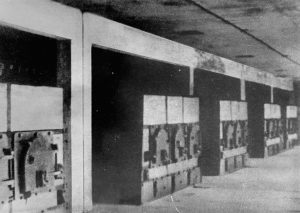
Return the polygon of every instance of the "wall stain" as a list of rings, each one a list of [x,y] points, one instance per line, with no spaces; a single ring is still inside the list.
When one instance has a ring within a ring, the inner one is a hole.
[[[201,31],[197,30],[184,30],[180,31],[176,31],[177,34],[183,36],[188,36],[193,35],[191,36],[196,35],[204,35],[205,33]]]
[[[244,10],[244,15],[247,16],[253,16],[262,14],[266,11],[262,8],[260,7],[254,7],[250,8]]]
[[[179,0],[165,0],[167,1],[163,1],[161,4],[165,6],[174,6],[178,7],[190,5],[186,2],[181,0],[177,1]]]
[[[225,73],[225,65],[221,58],[217,56],[209,54],[207,54],[201,51],[197,50],[198,54],[199,54],[198,65],[197,67],[201,69],[218,72],[219,73]],[[204,58],[204,62],[203,60]]]
[[[274,4],[273,9],[274,12],[278,12],[282,14],[285,14],[287,12],[299,11],[299,10],[296,4],[294,3],[296,2],[280,2],[282,3]]]

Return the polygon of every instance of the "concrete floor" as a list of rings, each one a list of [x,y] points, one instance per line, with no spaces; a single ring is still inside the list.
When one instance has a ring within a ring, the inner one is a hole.
[[[203,183],[196,187],[189,187],[174,194],[146,204],[142,206],[131,206],[121,205],[117,206],[109,205],[105,205],[95,206],[93,212],[114,213],[208,213],[213,213],[224,212],[228,213],[243,212],[259,212],[263,213],[270,212],[300,212],[300,146],[293,149],[272,157],[265,159],[250,159],[248,167],[228,175],[216,177],[204,177]]]

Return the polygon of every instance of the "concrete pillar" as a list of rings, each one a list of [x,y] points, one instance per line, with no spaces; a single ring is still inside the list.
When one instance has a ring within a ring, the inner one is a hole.
[[[241,79],[241,100],[244,101],[246,100],[246,95],[245,84],[245,80],[243,79]]]
[[[190,67],[190,85],[189,83],[190,87],[190,91],[189,94],[192,95],[194,95],[194,70],[195,68],[194,67]]]
[[[295,104],[298,108],[297,117],[298,115],[297,119],[298,117],[298,135],[300,135],[300,127],[299,129],[300,125],[300,81],[295,81],[294,84],[294,90]]]
[[[297,119],[298,117],[298,135],[300,135],[300,127],[299,129],[300,125],[300,81],[295,81],[294,84],[294,90],[295,104],[298,108]]]
[[[271,86],[271,103],[274,103],[274,87]]]

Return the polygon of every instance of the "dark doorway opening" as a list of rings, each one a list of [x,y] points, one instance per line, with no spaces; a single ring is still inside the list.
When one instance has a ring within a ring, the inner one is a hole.
[[[240,100],[241,95],[240,92],[240,79],[235,78],[221,74],[208,71],[200,70],[196,70],[194,82],[195,82],[195,95],[200,98],[200,123],[202,131],[202,135],[203,147],[201,162],[203,170],[203,175],[219,175],[220,167],[220,137],[219,133],[220,125],[220,100]]]
[[[23,85],[36,87],[37,86],[58,87],[63,89],[63,128],[59,129],[53,129],[52,131],[58,134],[62,134],[63,141],[66,141],[59,150],[59,155],[63,156],[57,164],[58,153],[55,153],[55,169],[60,168],[63,170],[64,181],[61,185],[57,186],[57,204],[59,205],[65,202],[70,203],[71,199],[71,127],[70,129],[71,114],[71,44],[70,40],[48,37],[20,30],[5,26],[0,26],[0,83],[7,84],[7,88],[8,94],[10,94],[12,85]],[[9,126],[7,130],[11,143],[11,147],[14,151],[14,142],[13,135],[19,133],[12,131]],[[10,125],[11,119],[11,114],[12,108],[8,103],[8,126]],[[15,189],[16,198],[12,202],[19,199],[18,185],[23,184],[15,184]],[[46,115],[45,118],[38,118],[34,117],[31,119],[43,119],[50,123]],[[37,129],[30,129],[30,131],[43,131],[35,127]],[[38,179],[36,187],[41,187]],[[19,174],[15,174],[15,181]],[[35,105],[39,106],[38,101]],[[70,187],[65,188],[66,184]],[[12,100],[8,97],[9,102]],[[16,167],[15,163],[12,167]],[[50,191],[48,193],[54,193]]]
[[[1,40],[0,47],[0,82],[40,86],[57,86],[57,61],[59,40],[34,34],[6,27],[0,26],[0,36]]]
[[[143,111],[143,94],[158,95],[189,95],[189,69],[186,67],[182,67],[161,62],[99,48],[93,46],[92,51],[92,177],[93,199],[94,204],[99,203],[124,203],[137,204],[141,203],[142,157]]]
[[[264,158],[264,146],[265,148],[264,139],[264,103],[271,103],[271,90],[270,86],[262,85],[257,83],[251,82],[246,82],[246,99],[248,103],[248,117],[249,139],[248,152],[251,158]]]

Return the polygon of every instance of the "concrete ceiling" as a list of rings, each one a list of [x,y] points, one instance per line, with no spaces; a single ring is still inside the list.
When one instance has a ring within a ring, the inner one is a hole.
[[[74,6],[86,11],[93,12],[117,21],[143,30],[199,49],[205,51],[272,73],[282,77],[291,77],[300,80],[300,0],[179,0],[87,0],[83,1],[79,0],[56,0],[66,4]]]

